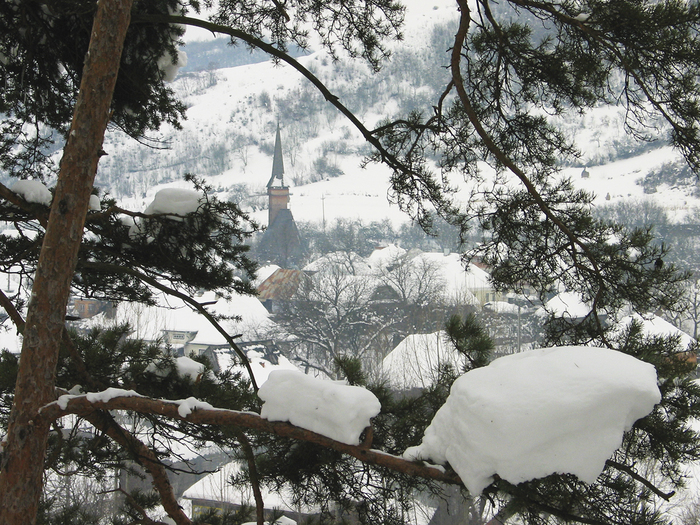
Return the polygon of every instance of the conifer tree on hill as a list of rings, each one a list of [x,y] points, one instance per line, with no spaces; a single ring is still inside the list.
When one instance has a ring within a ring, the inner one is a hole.
[[[495,285],[507,290],[532,284],[543,298],[558,285],[579,293],[591,304],[590,315],[573,324],[552,324],[551,342],[591,342],[618,348],[656,364],[664,399],[652,414],[638,422],[596,483],[588,486],[569,476],[555,476],[515,486],[496,479],[484,495],[503,507],[501,517],[518,513],[528,524],[567,521],[586,523],[665,523],[667,519],[644,502],[668,497],[682,481],[681,462],[697,458],[697,439],[687,422],[697,415],[698,389],[687,379],[688,363],[674,358],[673,341],[645,340],[635,324],[625,334],[611,333],[609,322],[623,306],[642,312],[673,307],[682,274],[663,261],[667,248],[655,244],[652,233],[595,220],[590,213],[591,197],[555,175],[558,160],[575,152],[551,117],[563,111],[584,111],[597,103],[623,103],[628,110],[628,130],[643,140],[646,126],[660,116],[670,131],[670,142],[698,169],[698,80],[700,7],[697,2],[626,0],[616,2],[582,1],[457,1],[459,27],[445,60],[452,77],[434,108],[368,130],[311,73],[283,52],[287,43],[305,44],[304,23],[311,23],[331,51],[341,47],[379,67],[388,37],[398,36],[402,9],[391,1],[345,2],[222,2],[211,22],[184,17],[178,2],[139,1],[132,11],[128,2],[101,0],[96,7],[88,2],[5,2],[3,12],[0,110],[4,115],[0,156],[4,170],[24,178],[46,175],[47,130],[52,129],[68,138],[51,213],[0,186],[1,197],[19,209],[20,225],[31,222],[46,234],[5,243],[4,265],[27,261],[27,273],[36,264],[26,325],[6,297],[1,300],[25,336],[13,406],[0,473],[0,519],[8,524],[34,522],[41,489],[42,466],[51,422],[38,417],[38,409],[53,398],[60,342],[71,354],[67,366],[89,389],[117,382],[112,373],[91,369],[62,323],[71,284],[101,296],[148,300],[148,286],[170,285],[173,292],[188,291],[189,267],[166,258],[139,259],[125,230],[119,228],[108,205],[94,221],[84,221],[107,118],[136,137],[166,121],[176,122],[183,112],[154,65],[165,56],[176,62],[177,23],[200,25],[260,48],[295,67],[359,129],[376,150],[376,159],[391,166],[393,197],[427,229],[434,213],[463,228],[475,217],[490,235],[478,252],[492,267]],[[319,470],[307,472],[323,496],[348,501],[352,483],[337,466],[338,451],[403,472],[386,487],[420,482],[420,475],[458,483],[451,473],[405,463],[386,464],[387,457],[323,442],[334,453],[291,442],[264,443],[288,462],[260,465],[262,476],[292,476],[284,467],[315,456]],[[189,523],[174,501],[157,454],[117,424],[108,412],[73,408],[149,470],[166,510],[177,523]],[[414,442],[441,398],[443,383],[418,400],[421,410],[388,400],[374,445],[394,452]],[[426,161],[428,155],[439,159],[441,170],[462,172],[471,182],[480,182],[477,161],[490,163],[500,174],[495,185],[475,186],[471,207],[459,206]],[[184,259],[193,262],[205,257],[197,275],[208,281],[230,262],[249,272],[254,269],[235,240],[219,255],[217,240],[201,240]],[[240,211],[204,198],[213,222],[192,217],[188,227],[210,237],[224,223],[242,240],[246,218]],[[258,422],[231,421],[220,430],[195,427],[196,422],[216,422],[203,410],[200,419],[177,423],[191,434],[223,439],[250,453],[250,438],[236,428]],[[165,431],[174,415],[168,403],[125,398],[102,407],[142,411]],[[182,231],[161,218],[152,246],[177,244]],[[303,430],[259,425],[257,429],[309,440]],[[233,388],[226,406],[245,408],[255,402]],[[81,246],[84,222],[99,233]],[[217,289],[233,291],[237,280],[214,284]],[[83,71],[83,58],[89,39],[91,48]],[[257,478],[253,460],[249,462],[251,477]]]

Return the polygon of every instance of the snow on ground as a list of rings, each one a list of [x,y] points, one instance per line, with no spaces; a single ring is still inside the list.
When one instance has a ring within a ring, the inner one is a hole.
[[[428,43],[427,40],[430,36],[430,32],[424,29],[450,21],[457,23],[460,15],[455,2],[450,0],[434,0],[430,1],[422,0],[409,0],[403,2],[406,7],[406,12],[404,28],[404,41],[395,47],[402,47],[419,48]]]
[[[651,201],[667,210],[672,221],[679,220],[683,218],[689,206],[698,204],[698,200],[687,195],[681,188],[669,188],[654,194],[645,194],[642,186],[636,183],[648,173],[667,163],[677,161],[680,157],[679,153],[667,145],[633,157],[612,162],[597,166],[585,167],[589,174],[588,178],[581,178],[583,166],[563,169],[561,174],[573,178],[575,187],[593,193],[596,197],[593,204],[599,206],[633,200],[642,201]]]
[[[361,432],[370,425],[370,420],[378,414],[381,407],[377,398],[369,391],[360,387],[348,385],[344,382],[318,379],[299,372],[282,370],[272,372],[267,380],[258,391],[258,395],[264,403],[261,412],[261,417],[273,421],[287,421],[295,425],[347,444],[359,445]]]
[[[188,120],[183,122],[183,131],[176,134],[167,126],[155,138],[173,142],[173,154],[164,151],[154,166],[144,165],[128,175],[145,178],[154,169],[165,169],[168,176],[181,176],[182,160],[189,153],[178,144],[187,144],[195,139],[234,150],[233,139],[221,139],[238,135],[252,140],[236,158],[234,167],[208,179],[213,186],[224,190],[235,184],[248,184],[252,193],[262,193],[271,172],[272,158],[256,145],[272,142],[278,113],[256,104],[263,92],[273,99],[293,94],[299,87],[309,85],[292,66],[274,64],[267,62],[216,70],[216,84],[199,91],[187,86],[187,79],[173,85],[188,106]],[[365,147],[364,141],[348,122],[341,119],[323,128],[321,136],[308,139],[290,122],[281,121],[286,183],[293,187],[290,206],[297,221],[332,224],[338,218],[361,219],[366,222],[388,219],[395,225],[407,222],[409,218],[386,200],[390,170],[375,163],[361,169],[362,154],[331,154],[323,144],[341,139],[349,152]],[[669,210],[673,219],[681,217],[698,201],[677,188],[647,196],[636,182],[651,170],[680,157],[669,147],[661,147],[633,157],[602,165],[588,166],[589,179],[580,178],[587,160],[615,155],[620,142],[624,142],[623,114],[619,108],[594,107],[582,117],[564,120],[565,131],[573,136],[584,154],[580,165],[563,169],[562,175],[572,177],[577,187],[591,191],[597,195],[595,205],[602,205],[632,199],[652,200]],[[452,0],[411,0],[407,2],[403,41],[391,45],[397,49],[406,48],[420,49],[434,24],[456,19],[459,14]],[[340,177],[297,186],[293,180],[314,173],[313,161],[322,157],[329,158],[346,174]],[[298,59],[322,78],[333,78],[338,72],[337,65],[311,43],[312,53]],[[160,186],[152,184],[143,188],[143,194],[120,202],[125,208],[141,210]],[[375,108],[360,116],[371,129],[373,120],[390,113],[384,101]],[[267,224],[267,210],[257,210],[252,215],[261,224]],[[103,158],[101,165],[105,169],[118,160],[119,154]],[[190,28],[185,38],[197,41],[196,30]],[[106,149],[111,151],[109,141],[118,142],[114,137],[108,137]],[[202,159],[211,154],[206,151],[198,152]],[[179,182],[167,185],[182,187]],[[139,154],[128,150],[129,155]]]
[[[321,136],[295,144],[299,139],[292,122],[281,122],[283,150],[285,158],[285,182],[293,187],[290,206],[297,221],[331,224],[339,218],[361,219],[365,222],[380,221],[387,218],[396,226],[408,222],[408,217],[387,199],[390,169],[373,163],[362,169],[363,154],[333,154],[332,162],[336,163],[346,175],[296,187],[293,179],[297,176],[308,175],[314,171],[312,160],[329,156],[323,144],[351,135],[350,149],[363,146],[365,142],[348,121],[340,121]],[[186,142],[190,136],[198,138],[209,137],[214,142],[233,133],[253,138],[256,144],[273,140],[276,118],[273,112],[255,111],[243,120],[238,117],[264,92],[274,98],[309,84],[293,67],[283,64],[276,65],[268,61],[217,70],[217,83],[200,93],[187,93],[185,80],[175,89],[182,89],[188,108],[188,120],[183,122],[183,131],[175,135],[167,125],[158,134],[158,139]],[[429,3],[418,1],[409,2],[406,20],[404,41],[396,43],[396,47],[420,48],[429,32],[424,29],[443,20],[459,17],[454,3],[448,0],[435,0]],[[237,183],[246,184],[263,192],[271,171],[272,158],[257,147],[245,147],[239,165],[207,180],[215,187],[227,188]],[[336,73],[336,67],[323,51],[317,49],[312,45],[312,54],[298,58],[299,62],[319,75],[333,77]],[[122,200],[121,205],[128,209],[141,210],[161,186],[155,184],[144,189],[145,195]],[[173,175],[179,172],[179,159],[165,151],[156,168],[170,167]],[[267,224],[267,210],[257,210],[251,216],[261,224]],[[362,118],[369,127],[373,127],[372,117],[369,113]],[[105,158],[105,168],[117,159]],[[293,163],[290,156],[293,150],[297,161]],[[185,187],[178,182],[166,186]],[[148,166],[143,166],[143,174],[147,176]],[[130,175],[142,176],[140,170]],[[360,61],[354,61],[361,70]]]
[[[602,470],[605,462],[621,443],[622,435],[638,419],[647,415],[660,400],[654,367],[625,354],[601,348],[583,347],[557,347],[510,355],[493,361],[489,366],[470,371],[455,382],[447,402],[438,412],[426,432],[421,445],[407,450],[404,457],[450,464],[460,476],[471,493],[478,494],[491,483],[494,473],[514,484],[555,473],[570,473],[589,483],[593,482]]]
[[[290,206],[297,221],[332,224],[337,218],[361,219],[365,222],[388,220],[395,226],[407,222],[409,218],[387,199],[390,172],[386,167],[374,164],[361,168],[362,155],[329,153],[323,144],[341,139],[350,151],[364,147],[364,141],[348,122],[339,120],[319,137],[301,140],[292,122],[281,122],[286,183],[292,187]],[[201,92],[183,94],[188,106],[188,120],[183,123],[183,131],[175,135],[166,125],[158,138],[185,143],[191,138],[217,143],[221,138],[238,134],[253,139],[254,143],[270,143],[274,136],[275,114],[271,111],[258,110],[248,113],[263,92],[274,98],[290,93],[307,83],[291,66],[263,62],[217,70],[217,83]],[[600,165],[586,167],[585,159],[605,152],[608,145],[618,143],[624,132],[619,125],[619,110],[612,108],[594,108],[583,123],[576,121],[569,125],[584,153],[581,165],[562,169],[562,176],[572,177],[576,187],[596,193],[595,205],[604,205],[632,199],[653,201],[667,209],[674,220],[680,218],[698,201],[677,187],[648,196],[636,182],[651,170],[680,157],[669,147],[661,147],[631,158]],[[272,157],[255,146],[246,146],[233,167],[207,180],[216,188],[229,188],[235,184],[248,184],[252,192],[262,193],[271,173]],[[430,25],[457,17],[458,13],[450,0],[434,0],[430,2],[411,1],[408,6],[404,40],[397,47],[420,47]],[[313,159],[328,158],[344,172],[342,176],[303,185],[294,184],[296,177],[304,178],[314,172]],[[298,60],[320,75],[332,78],[336,70],[323,52],[315,51]],[[159,164],[133,173],[137,178],[154,169],[167,169],[179,177],[182,159],[164,151]],[[146,195],[123,200],[121,204],[128,209],[142,210],[161,186],[153,185],[143,190]],[[373,119],[388,114],[383,104],[375,117],[371,111],[361,117],[371,129]],[[262,224],[267,224],[267,210],[256,210],[251,216]],[[462,188],[464,184],[456,176],[453,182]],[[585,166],[589,179],[580,177]],[[185,187],[179,181],[166,186]],[[103,162],[108,164],[113,160],[107,156]]]
[[[238,476],[241,472],[241,464],[236,460],[225,465],[218,471],[203,478],[186,490],[182,496],[186,499],[205,499],[224,502],[239,505],[244,504],[255,505],[254,498],[251,487],[247,484],[234,488],[229,482],[232,476]],[[294,495],[291,489],[285,486],[278,493],[269,490],[265,486],[261,486],[261,490],[265,508],[270,509],[278,509],[289,512],[297,513],[312,514],[320,512],[319,508],[307,506],[294,505]]]
[[[441,364],[452,364],[457,371],[461,371],[464,364],[464,357],[454,350],[451,344],[445,342],[445,335],[444,330],[429,334],[417,334],[409,335],[390,352],[382,361],[382,373],[387,379],[392,387],[401,390],[409,390],[413,388],[426,388],[437,380],[437,367]]]

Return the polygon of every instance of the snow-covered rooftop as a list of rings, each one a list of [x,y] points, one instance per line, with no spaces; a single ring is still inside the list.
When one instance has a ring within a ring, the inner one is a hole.
[[[694,338],[677,328],[667,321],[656,315],[652,314],[647,314],[643,316],[638,314],[627,316],[620,320],[619,327],[623,328],[627,326],[634,320],[641,324],[644,335],[649,336],[659,336],[663,337],[672,336],[678,336],[680,339],[680,344],[683,349],[688,349],[688,347],[696,342]]]
[[[406,250],[394,244],[389,244],[389,245],[376,248],[374,250],[366,259],[367,264],[376,272],[386,268],[391,265],[396,263],[398,259],[406,254]]]
[[[414,257],[414,264],[426,263],[434,265],[445,285],[445,295],[450,298],[457,299],[464,303],[474,304],[476,300],[471,292],[492,289],[488,272],[472,263],[465,266],[459,253],[451,253],[447,254],[434,252],[424,252]]]
[[[382,373],[392,387],[401,390],[408,390],[412,388],[424,388],[434,383],[437,378],[437,368],[439,364],[450,364],[459,372],[464,364],[464,358],[449,344],[445,342],[445,334],[442,330],[434,333],[409,335],[394,348],[382,361]]]
[[[119,303],[116,309],[116,314],[112,322],[117,323],[129,322],[135,332],[134,337],[150,340],[156,340],[162,337],[164,331],[186,331],[197,332],[191,343],[201,345],[227,345],[226,339],[200,314],[180,299],[160,294],[158,298],[159,306],[153,307],[130,303]],[[229,299],[221,298],[211,291],[194,298],[202,304],[207,303],[207,309],[211,314],[236,315],[241,317],[241,321],[220,321],[221,326],[232,335],[243,334],[243,339],[257,339],[259,331],[270,323],[268,312],[256,297],[252,296],[235,294]],[[85,326],[109,324],[110,320],[100,315],[80,322]]]
[[[271,372],[278,370],[289,370],[298,371],[298,368],[283,355],[277,356],[277,363],[274,364],[265,358],[262,352],[251,349],[246,352],[257,385],[260,386],[266,382]],[[240,371],[246,373],[244,367],[234,360],[234,355],[229,349],[217,350],[214,352],[219,366],[222,370],[227,370]]]
[[[583,318],[590,312],[590,308],[587,304],[583,302],[581,298],[578,294],[570,292],[562,292],[550,299],[542,308],[538,309],[538,314],[543,315],[551,313],[557,317],[567,318],[572,319]]]

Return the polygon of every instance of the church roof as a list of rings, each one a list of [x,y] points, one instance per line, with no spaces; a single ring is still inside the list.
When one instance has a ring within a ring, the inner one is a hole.
[[[266,260],[283,267],[288,267],[297,265],[303,257],[303,252],[300,235],[298,229],[291,212],[289,209],[280,209],[277,214],[272,223],[265,231],[260,241],[257,251],[260,260]]]
[[[285,269],[279,268],[258,287],[258,297],[261,302],[269,299],[278,300],[288,300],[292,298],[296,292],[298,288],[308,277],[302,270]]]

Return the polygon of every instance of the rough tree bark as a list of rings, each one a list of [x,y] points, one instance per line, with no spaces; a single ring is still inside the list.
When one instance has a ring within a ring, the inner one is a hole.
[[[66,146],[61,164],[57,186],[39,259],[29,304],[14,402],[0,466],[0,523],[7,525],[35,523],[42,486],[43,467],[49,426],[36,417],[40,408],[55,399],[54,383],[58,353],[64,327],[66,307],[99,156],[107,123],[124,40],[129,23],[132,0],[99,0],[86,57],[80,89]]]

